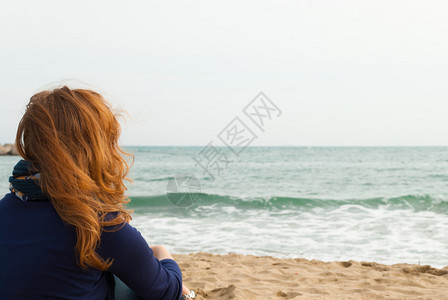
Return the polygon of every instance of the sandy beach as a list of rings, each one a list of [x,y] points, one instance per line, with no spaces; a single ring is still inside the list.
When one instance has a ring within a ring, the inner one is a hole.
[[[196,253],[187,255],[179,254],[174,256],[181,267],[186,285],[197,292],[197,299],[330,299],[448,299],[448,267],[437,269],[429,266],[405,264],[385,265],[372,262],[358,262],[354,261],[336,262],[324,262],[316,260],[296,259],[281,259],[270,257],[247,256],[234,254],[224,255],[215,255],[207,253]]]

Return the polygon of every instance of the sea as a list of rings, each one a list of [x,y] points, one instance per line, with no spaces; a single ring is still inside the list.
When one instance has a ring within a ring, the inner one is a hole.
[[[448,147],[249,147],[238,150],[208,145],[189,147],[124,147],[135,156],[129,177],[132,181],[127,184],[130,200],[129,207],[134,210],[132,223],[151,245],[163,244],[173,253],[208,252],[218,254],[234,253],[285,258],[303,258],[327,261],[373,261],[386,264],[407,263],[444,267],[448,265]],[[0,156],[0,181],[3,192],[8,193],[8,177],[19,156]]]

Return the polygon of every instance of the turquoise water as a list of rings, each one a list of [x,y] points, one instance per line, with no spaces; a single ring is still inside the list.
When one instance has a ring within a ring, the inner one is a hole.
[[[278,257],[300,257],[325,260],[361,260],[388,263],[420,263],[441,267],[448,266],[448,147],[253,147],[245,149],[238,158],[225,148],[216,148],[227,155],[227,163],[222,163],[220,172],[205,173],[192,157],[200,157],[204,147],[127,147],[136,157],[130,176],[135,181],[127,186],[132,200],[131,206],[135,211],[132,222],[143,234],[151,244],[165,244],[176,254],[203,251],[215,253],[235,252],[243,254],[270,255]],[[176,195],[167,187],[181,172],[196,179],[193,190],[181,185]],[[1,179],[7,192],[7,178],[18,157],[0,157]],[[173,205],[173,195],[178,199],[191,199],[192,205],[186,207]],[[166,196],[168,190],[171,200]]]

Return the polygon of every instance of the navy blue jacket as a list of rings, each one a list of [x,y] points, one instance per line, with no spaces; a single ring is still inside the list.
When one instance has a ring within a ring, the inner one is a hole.
[[[107,287],[105,272],[91,268],[87,270],[81,269],[77,263],[75,248],[76,242],[76,233],[73,228],[64,224],[52,205],[50,201],[22,201],[14,193],[8,193],[0,202],[0,299],[26,300],[51,299],[102,300],[106,299]],[[118,277],[144,299],[161,299],[168,300],[179,299],[182,291],[182,279],[181,272],[176,262],[170,259],[158,260],[153,256],[153,252],[139,232],[129,224],[125,224],[123,228],[115,232],[103,232],[101,236],[101,243],[97,251],[99,255],[105,259],[112,258],[113,263],[109,270]]]

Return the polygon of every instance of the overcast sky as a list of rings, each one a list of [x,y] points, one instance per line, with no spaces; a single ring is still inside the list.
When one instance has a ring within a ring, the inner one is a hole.
[[[446,1],[361,1],[307,1],[303,0],[285,1],[213,1],[209,0],[183,1],[10,1],[3,1],[0,10],[0,143],[14,141],[17,124],[31,95],[44,88],[67,82],[74,86],[84,84],[103,93],[113,106],[128,111],[127,121],[123,123],[122,143],[126,145],[205,145],[212,140],[238,115],[247,124],[242,109],[262,90],[283,113],[266,123],[264,132],[256,131],[258,138],[251,145],[295,145],[302,146],[327,145],[448,145],[448,5]]]

